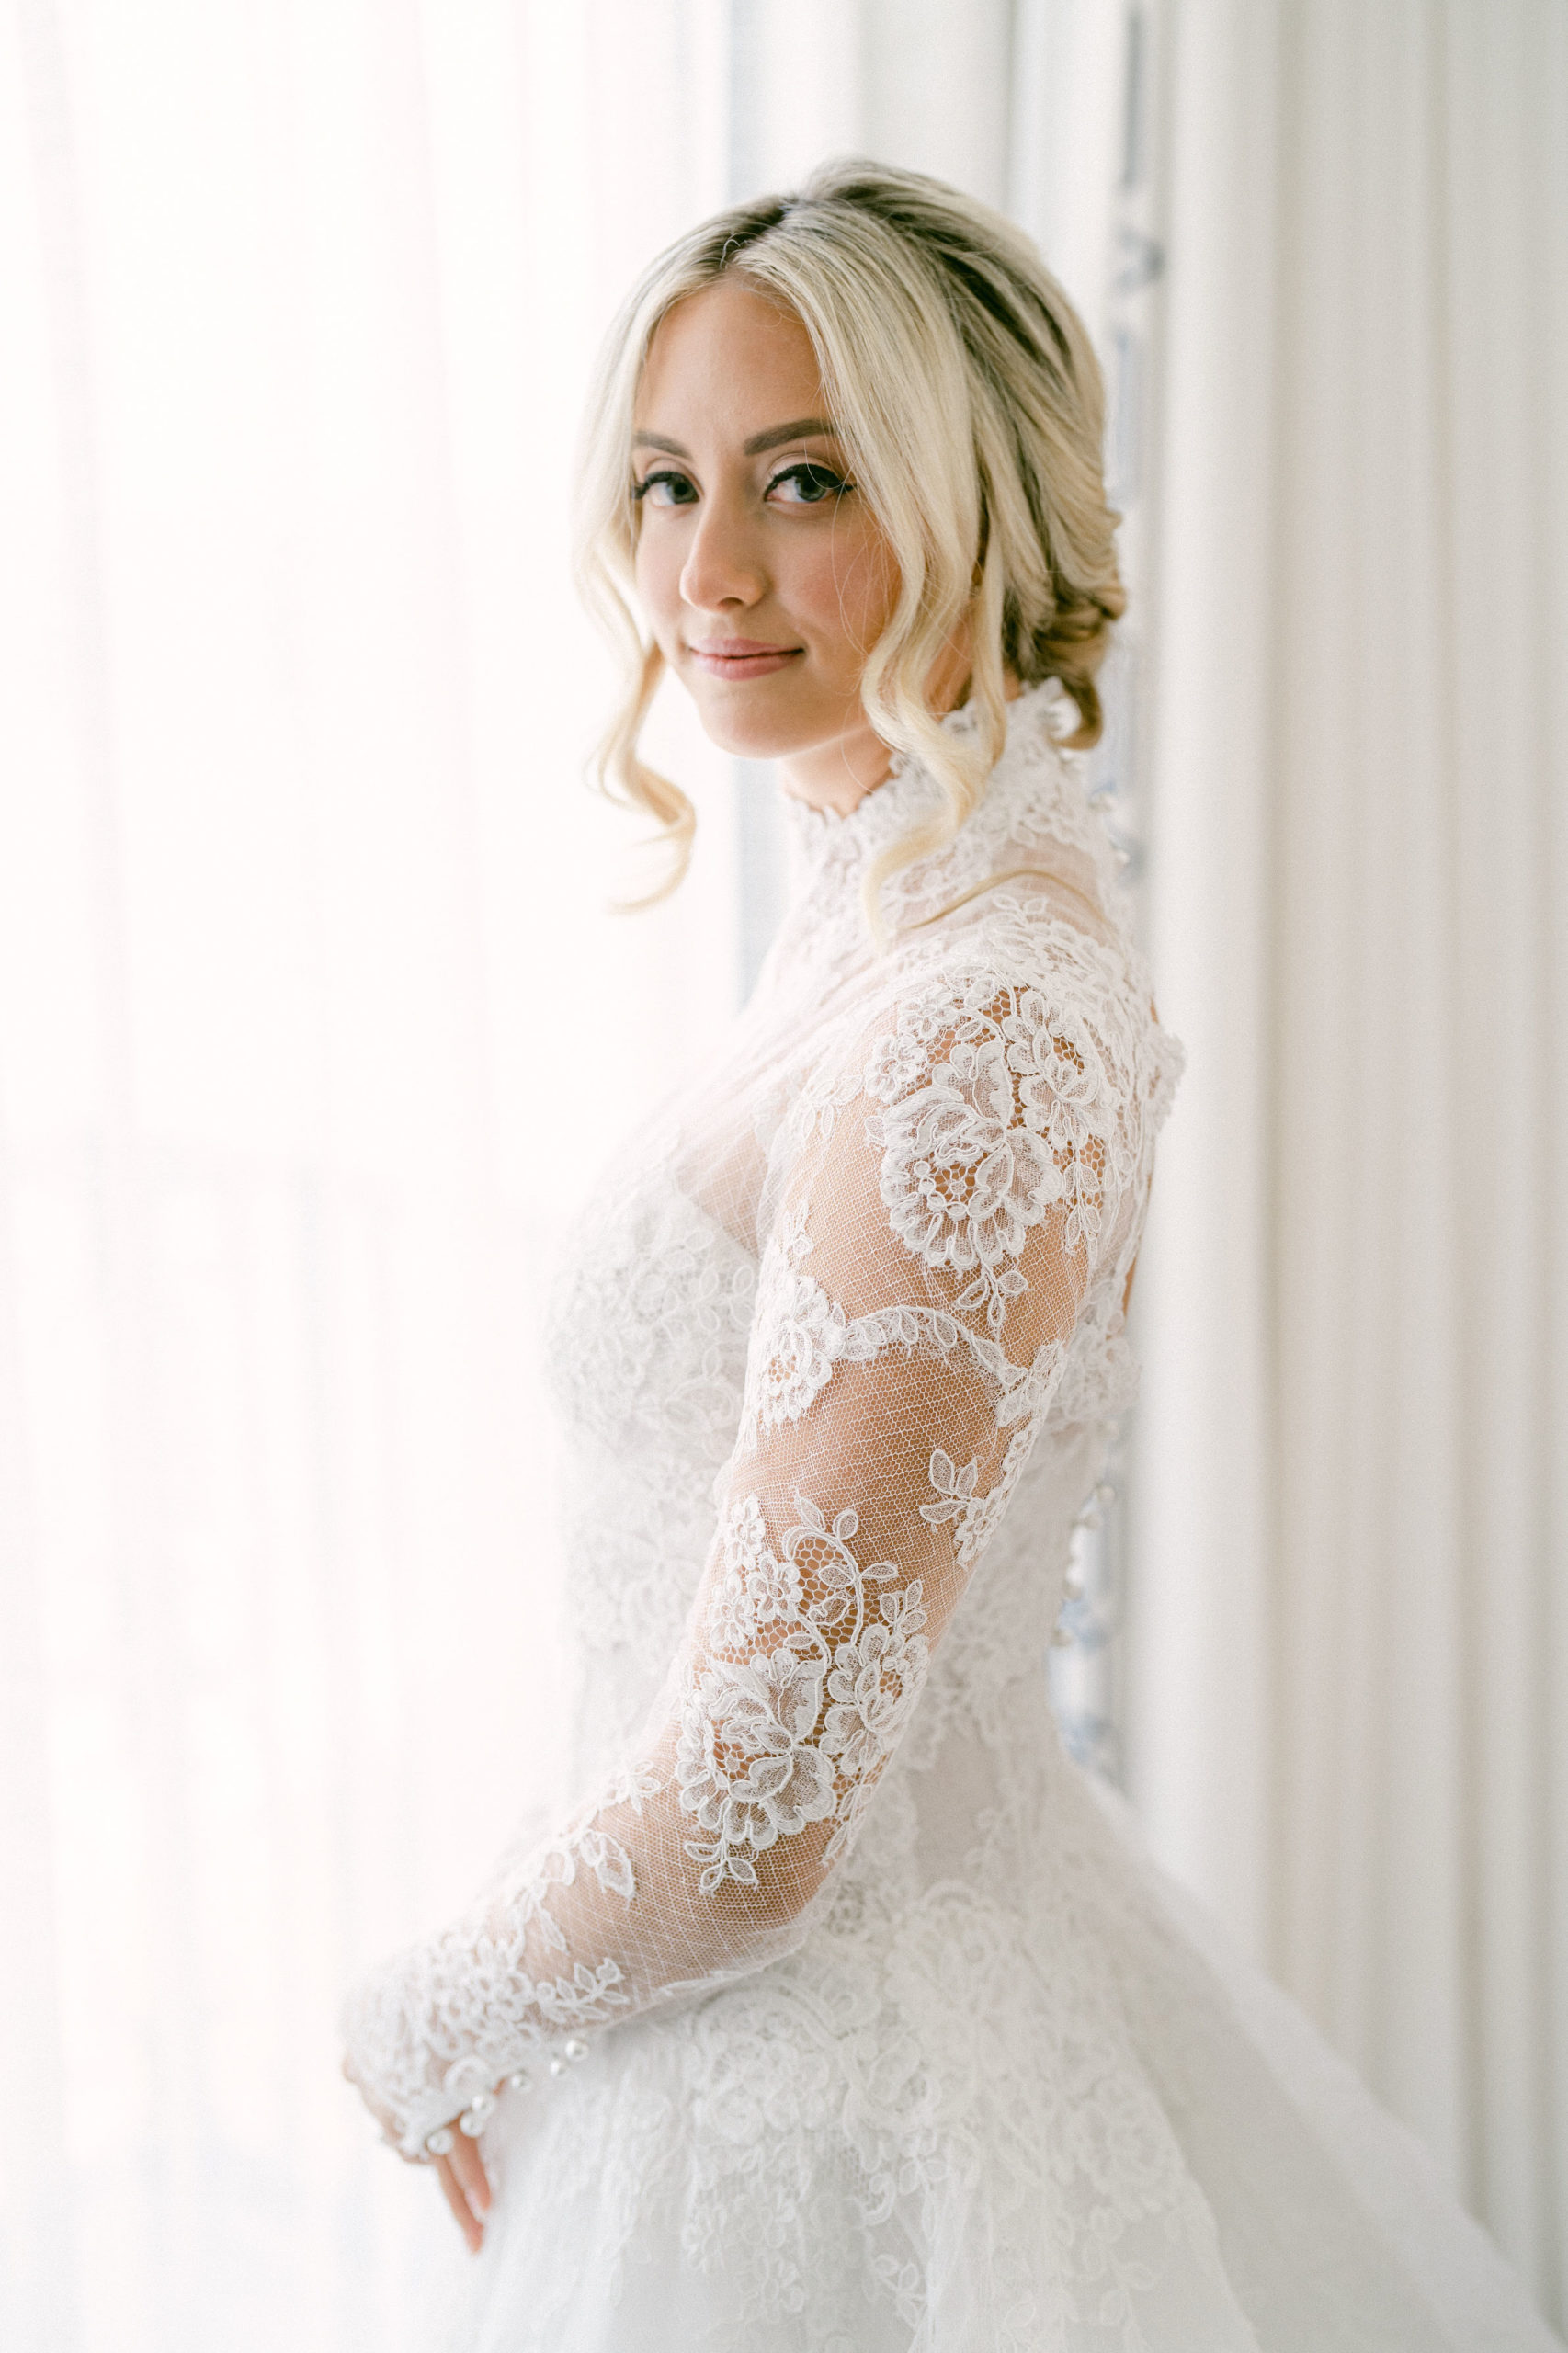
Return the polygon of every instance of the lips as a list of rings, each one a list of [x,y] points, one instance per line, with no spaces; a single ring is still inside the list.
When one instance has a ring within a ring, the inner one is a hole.
[[[710,676],[731,680],[742,680],[771,675],[801,656],[804,648],[739,639],[709,641],[687,647],[692,661]]]

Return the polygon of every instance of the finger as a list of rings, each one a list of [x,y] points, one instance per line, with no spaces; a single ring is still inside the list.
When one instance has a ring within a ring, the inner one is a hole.
[[[492,2197],[491,2188],[481,2153],[478,2140],[457,2129],[454,2132],[454,2143],[449,2160],[471,2205],[478,2215],[489,2210]]]
[[[444,2196],[471,2251],[478,2253],[483,2242],[483,2227],[465,2197],[448,2156],[436,2159],[436,2167]]]
[[[448,2158],[442,2157],[437,2160],[437,2169],[443,2194],[471,2251],[477,2253],[483,2242],[483,2226],[469,2203]]]

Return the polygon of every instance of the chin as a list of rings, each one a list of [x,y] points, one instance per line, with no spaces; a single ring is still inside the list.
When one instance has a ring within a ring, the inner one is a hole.
[[[719,748],[733,756],[760,761],[786,758],[812,745],[825,732],[818,713],[816,725],[778,707],[778,703],[745,688],[728,688],[716,695],[693,689],[693,699],[704,733]]]
[[[734,756],[757,761],[767,761],[789,757],[792,750],[800,748],[793,734],[782,735],[776,730],[756,729],[731,720],[728,715],[718,717],[699,711],[704,734],[717,748]]]

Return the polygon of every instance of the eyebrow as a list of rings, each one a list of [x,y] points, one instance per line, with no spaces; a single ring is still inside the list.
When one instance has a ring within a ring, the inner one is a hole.
[[[744,455],[750,456],[759,454],[794,440],[813,437],[838,438],[837,429],[829,421],[819,418],[801,418],[775,426],[750,438],[743,446]],[[689,458],[691,453],[677,442],[648,431],[638,431],[633,438],[633,447],[649,448],[679,458]]]

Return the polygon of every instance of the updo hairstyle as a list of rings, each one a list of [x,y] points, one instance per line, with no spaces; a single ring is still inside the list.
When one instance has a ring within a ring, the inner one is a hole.
[[[947,806],[880,860],[870,892],[896,867],[942,847],[970,813],[1005,743],[1005,672],[1027,685],[1058,678],[1077,709],[1076,745],[1096,741],[1102,720],[1095,676],[1124,605],[1102,474],[1103,385],[1084,325],[1024,233],[987,206],[926,176],[851,159],[823,165],[795,195],[763,198],[721,213],[665,251],[633,289],[607,337],[590,401],[579,472],[577,571],[585,601],[623,657],[627,688],[597,754],[597,775],[612,795],[655,816],[673,855],[662,898],[685,874],[696,817],[687,795],[641,760],[638,739],[665,666],[637,609],[633,582],[637,518],[631,466],[634,400],[653,333],[674,305],[732,274],[797,315],[808,332],[855,480],[891,545],[901,585],[888,625],[866,661],[862,699],[878,734],[939,780]],[[972,625],[974,728],[946,732],[926,699],[926,680],[965,617]]]

